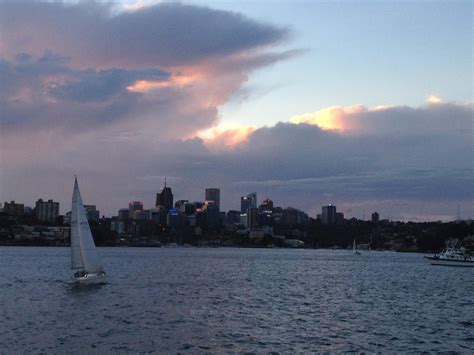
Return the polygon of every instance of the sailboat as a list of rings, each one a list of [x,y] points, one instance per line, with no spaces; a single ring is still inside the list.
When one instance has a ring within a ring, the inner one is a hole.
[[[75,180],[72,200],[71,219],[71,269],[76,271],[74,275],[75,280],[80,283],[104,283],[106,279],[106,275],[103,269],[101,260],[97,252],[85,211],[76,177]]]
[[[361,254],[360,252],[356,250],[356,239],[354,239],[353,242],[353,249],[354,255],[361,255]]]

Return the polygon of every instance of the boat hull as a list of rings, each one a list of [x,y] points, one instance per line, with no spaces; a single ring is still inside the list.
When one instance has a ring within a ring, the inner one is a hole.
[[[83,284],[97,284],[106,283],[106,277],[105,273],[89,273],[83,276],[75,277],[76,282]]]
[[[440,266],[461,267],[474,267],[474,261],[466,260],[449,260],[437,257],[431,257],[425,256],[426,259],[430,260],[431,264],[431,265]]]

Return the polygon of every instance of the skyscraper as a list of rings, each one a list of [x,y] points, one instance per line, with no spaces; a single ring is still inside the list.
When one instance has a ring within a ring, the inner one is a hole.
[[[220,189],[216,188],[206,188],[205,191],[205,200],[210,201],[214,201],[214,203],[220,211]]]
[[[371,219],[373,224],[376,225],[378,224],[379,220],[379,216],[378,212],[374,212],[373,214],[372,212]]]
[[[336,223],[336,206],[331,204],[322,207],[322,223],[328,225],[332,225]]]
[[[162,188],[160,193],[157,193],[156,200],[156,207],[157,207],[161,206],[167,210],[172,209],[173,207],[173,196],[171,188],[166,186],[166,178],[165,180],[165,186]]]
[[[257,206],[257,195],[255,192],[241,197],[241,213],[246,213],[249,208],[256,208]]]

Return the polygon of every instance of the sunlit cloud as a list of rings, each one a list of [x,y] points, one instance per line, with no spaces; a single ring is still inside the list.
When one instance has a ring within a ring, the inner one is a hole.
[[[324,130],[332,130],[341,131],[353,129],[356,127],[347,120],[347,116],[349,115],[363,112],[367,110],[363,105],[354,105],[346,108],[338,106],[329,107],[312,113],[307,113],[291,117],[290,121],[295,124],[301,124],[301,123],[315,125]]]
[[[438,104],[443,103],[443,100],[440,98],[434,95],[432,95],[428,97],[426,101],[428,102],[426,103],[433,104]]]
[[[198,74],[191,75],[178,75],[172,76],[169,80],[165,81],[147,80],[139,80],[135,81],[132,85],[127,86],[127,90],[131,92],[144,93],[158,89],[170,87],[181,87],[185,86],[190,85],[199,80],[202,79],[202,75]]]
[[[206,146],[213,151],[232,149],[238,146],[238,145],[246,143],[249,137],[256,129],[256,127],[252,126],[224,125],[226,124],[216,127],[201,131],[196,133],[195,136],[201,138]]]
[[[150,0],[146,1],[132,1],[125,3],[121,5],[124,10],[129,11],[135,11],[143,9],[143,8],[157,4],[161,2],[161,0]]]

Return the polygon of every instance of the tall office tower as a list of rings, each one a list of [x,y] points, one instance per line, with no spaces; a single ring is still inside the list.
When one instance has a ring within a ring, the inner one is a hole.
[[[216,188],[206,188],[205,191],[205,200],[210,201],[214,201],[215,206],[220,210],[220,189]]]
[[[248,195],[250,198],[250,202],[251,200],[250,206],[253,208],[257,208],[257,193],[255,192]]]
[[[254,228],[258,227],[258,217],[259,217],[258,213],[258,209],[255,207],[249,207],[247,214],[247,228]]]
[[[142,211],[143,209],[143,203],[140,201],[133,201],[129,203],[129,216],[132,217],[134,212],[137,211]]]
[[[250,206],[250,202],[251,202],[248,196],[242,196],[241,199],[241,213],[244,214],[245,214]]]
[[[161,189],[160,193],[157,193],[156,202],[156,207],[157,207],[161,206],[167,210],[172,209],[173,207],[173,196],[171,188],[166,186],[166,178],[165,180],[165,186]]]
[[[59,214],[59,202],[55,202],[52,200],[44,201],[40,198],[35,205],[35,216],[38,221],[45,222],[51,224],[55,224],[57,218]]]
[[[250,208],[256,208],[257,206],[257,194],[255,193],[251,193],[249,194],[241,197],[241,213],[246,213],[249,207]]]
[[[379,220],[379,216],[378,212],[374,212],[373,214],[372,212],[371,219],[373,224],[376,225],[378,224]]]
[[[332,225],[336,223],[336,206],[331,204],[322,207],[322,223],[328,225]]]

